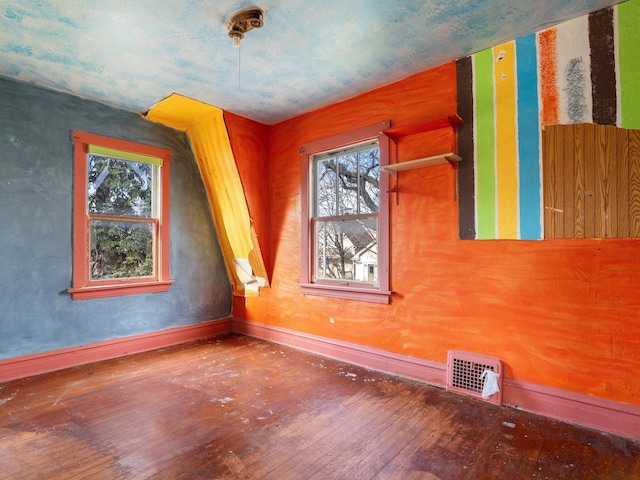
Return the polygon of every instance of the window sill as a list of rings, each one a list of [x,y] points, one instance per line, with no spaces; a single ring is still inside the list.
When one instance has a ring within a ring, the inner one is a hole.
[[[175,280],[161,281],[130,283],[90,286],[74,288],[70,288],[66,291],[71,294],[73,300],[81,300],[129,295],[150,293],[163,292],[168,291]]]
[[[335,298],[354,300],[373,303],[386,304],[390,304],[391,291],[385,291],[363,288],[348,288],[335,286],[304,283],[299,284],[304,295],[310,295]]]

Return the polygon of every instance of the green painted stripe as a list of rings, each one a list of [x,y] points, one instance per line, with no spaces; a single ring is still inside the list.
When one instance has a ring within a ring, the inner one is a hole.
[[[620,88],[621,128],[640,129],[640,88],[640,55],[638,55],[638,45],[640,45],[640,30],[638,22],[640,18],[640,0],[631,0],[618,5],[618,35]]]
[[[133,162],[152,164],[158,166],[162,166],[163,159],[161,158],[135,153],[94,145],[89,145],[89,153],[91,154],[120,159]]]
[[[477,53],[474,57],[474,84],[476,104],[476,181],[477,235],[479,239],[496,239],[496,188],[495,181],[496,177],[495,166],[494,96],[493,75],[493,53],[491,48]]]

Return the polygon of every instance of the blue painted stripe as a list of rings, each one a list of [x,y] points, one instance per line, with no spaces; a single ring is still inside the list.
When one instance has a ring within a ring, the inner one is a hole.
[[[517,76],[518,140],[519,164],[518,172],[519,178],[519,199],[520,239],[542,239],[540,164],[540,130],[538,90],[536,35],[532,34],[516,40]]]

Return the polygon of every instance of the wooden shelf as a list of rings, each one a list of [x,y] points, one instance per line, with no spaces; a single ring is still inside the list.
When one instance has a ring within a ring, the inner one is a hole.
[[[463,123],[463,120],[456,114],[445,117],[442,117],[428,120],[418,123],[405,126],[393,127],[382,131],[382,133],[394,141],[403,136],[410,135],[422,132],[448,127],[453,127]]]
[[[454,153],[447,153],[439,155],[433,156],[392,164],[381,167],[381,170],[394,176],[397,177],[397,172],[410,170],[444,164],[454,162],[459,162],[462,160],[460,156]]]

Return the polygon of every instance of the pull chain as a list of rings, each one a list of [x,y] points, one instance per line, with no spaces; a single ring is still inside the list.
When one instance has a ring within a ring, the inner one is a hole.
[[[238,88],[242,87],[241,86],[241,42],[240,45],[238,47]]]

